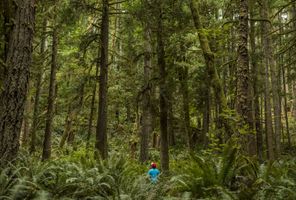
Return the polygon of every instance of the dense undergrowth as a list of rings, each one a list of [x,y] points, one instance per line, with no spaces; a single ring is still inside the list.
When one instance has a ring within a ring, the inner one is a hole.
[[[240,154],[239,148],[230,144],[224,147],[223,152],[219,154],[209,151],[189,154],[185,152],[177,154],[172,150],[170,175],[161,175],[159,182],[155,185],[151,183],[146,175],[148,167],[117,152],[110,153],[110,158],[105,161],[95,161],[92,156],[86,156],[85,150],[80,148],[68,155],[64,152],[60,152],[60,157],[50,161],[42,162],[35,157],[23,152],[16,162],[5,169],[0,170],[0,199],[34,199],[38,200],[57,199],[105,199],[120,200],[187,199],[282,199],[296,199],[296,159],[289,157],[284,157],[280,160],[270,163],[259,164],[251,159]]]

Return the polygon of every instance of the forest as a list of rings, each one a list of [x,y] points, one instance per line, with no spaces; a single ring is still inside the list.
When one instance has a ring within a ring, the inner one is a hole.
[[[193,200],[197,199],[214,200],[296,200],[296,0],[1,0],[0,7],[0,200],[81,200]],[[154,180],[149,172],[156,168],[160,171]]]

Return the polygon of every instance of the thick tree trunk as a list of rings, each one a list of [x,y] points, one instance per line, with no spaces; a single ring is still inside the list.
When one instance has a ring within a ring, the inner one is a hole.
[[[270,30],[268,22],[262,22],[261,28],[262,38],[263,58],[263,62],[265,70],[265,86],[264,90],[265,96],[265,120],[266,134],[267,152],[267,156],[269,160],[273,160],[275,159],[274,148],[274,139],[273,135],[272,118],[271,108],[270,93],[270,82],[269,78],[270,60],[270,49],[271,51],[269,32]],[[268,5],[266,0],[262,0],[262,7],[260,13],[261,17],[264,19],[268,20]]]
[[[160,137],[161,143],[160,147],[161,152],[160,153],[161,167],[164,172],[168,172],[169,170],[169,159],[168,142],[167,121],[168,110],[167,109],[167,95],[166,74],[165,49],[164,45],[163,36],[163,17],[162,2],[159,1],[159,14],[157,24],[157,59],[159,70],[159,82],[160,94],[159,98],[160,114]]]
[[[248,0],[240,0],[240,6],[239,35],[238,56],[237,83],[237,113],[241,116],[243,123],[248,126],[248,131],[251,132],[248,136],[247,141],[248,144],[247,147],[249,155],[256,155],[256,144],[255,137],[252,133],[253,122],[252,115],[252,95],[250,84],[249,62],[248,47],[248,32],[249,34],[248,17],[249,12],[248,5]]]
[[[50,78],[49,91],[47,103],[46,123],[44,136],[43,147],[42,160],[46,160],[50,158],[51,156],[51,142],[52,128],[52,124],[54,116],[54,105],[56,93],[55,89],[56,87],[56,82],[57,62],[57,58],[58,38],[58,32],[57,27],[53,27],[52,46],[52,56],[51,69]]]
[[[43,71],[45,57],[46,39],[46,34],[47,20],[45,19],[43,20],[42,29],[42,33],[40,51],[40,57],[41,59],[40,66],[38,69],[35,86],[36,89],[34,101],[33,115],[33,119],[31,133],[30,149],[30,153],[31,153],[35,152],[36,146],[36,133],[38,126],[39,107],[40,99],[41,86]]]
[[[27,90],[29,79],[29,70],[31,62],[32,46],[34,32],[35,8],[35,0],[29,0],[25,1],[21,0],[17,0],[15,6],[15,10],[13,18],[14,23],[11,30],[8,45],[7,54],[5,62],[7,67],[7,72],[3,81],[3,91],[0,97],[0,165],[4,165],[7,162],[11,161],[16,158],[19,148],[19,141],[25,103],[27,94]]]
[[[95,148],[97,152],[95,153],[100,153],[102,159],[106,159],[108,157],[107,140],[107,93],[108,71],[108,55],[109,33],[109,1],[107,0],[102,0],[103,4],[102,20],[101,25],[101,48],[100,67],[100,71],[99,94],[99,102],[98,115],[96,133],[96,141]]]
[[[148,155],[149,135],[150,135],[152,131],[151,122],[151,100],[150,95],[151,91],[150,86],[151,88],[151,84],[149,83],[151,75],[150,76],[151,72],[152,62],[151,64],[152,48],[150,42],[151,42],[149,29],[146,26],[144,36],[145,53],[144,56],[144,90],[142,106],[142,125],[141,129],[140,146],[140,157],[139,159],[142,164],[148,160]]]

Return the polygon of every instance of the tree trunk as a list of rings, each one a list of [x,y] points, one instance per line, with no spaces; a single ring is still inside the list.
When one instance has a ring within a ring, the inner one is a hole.
[[[175,133],[174,129],[175,121],[173,113],[173,106],[171,90],[170,93],[169,91],[167,95],[168,97],[167,105],[168,117],[167,121],[168,125],[167,123],[168,138],[169,146],[174,146],[176,144],[175,137]]]
[[[102,8],[103,8],[102,16],[101,29],[101,39],[100,37],[101,45],[100,70],[99,94],[99,102],[98,115],[96,133],[96,142],[95,146],[96,150],[100,153],[102,159],[106,159],[108,157],[107,140],[107,93],[108,71],[108,55],[109,33],[109,1],[107,0],[102,0],[103,4]]]
[[[86,144],[86,148],[88,151],[89,147],[89,144],[92,133],[93,121],[93,120],[95,113],[95,101],[97,88],[98,78],[99,63],[97,62],[96,68],[96,72],[94,84],[92,92],[92,97],[91,101],[90,112],[88,126],[87,139]]]
[[[74,112],[72,106],[72,102],[69,102],[68,110],[67,115],[65,121],[65,126],[64,130],[59,146],[59,148],[63,148],[63,145],[64,147],[66,141],[69,136],[70,131],[71,133],[72,127],[72,123],[74,115]]]
[[[30,94],[28,94],[27,94],[27,97],[24,110],[24,115],[22,124],[23,128],[23,129],[21,137],[21,144],[22,146],[26,146],[27,144],[29,134],[30,130],[30,121],[31,105],[31,98]],[[28,93],[29,93],[30,88],[30,82],[29,80],[28,89]]]
[[[76,128],[73,130],[72,128],[73,124],[76,125],[78,124],[77,120],[78,120],[79,115],[83,108],[84,100],[85,82],[85,80],[83,80],[83,82],[79,85],[77,97],[76,95],[75,99],[77,99],[77,100],[74,105],[73,113],[74,114],[70,115],[71,126],[70,124],[70,130],[67,139],[67,144],[69,144],[73,145],[73,144],[75,137],[75,133],[77,132],[77,128]]]
[[[189,102],[188,85],[188,67],[186,66],[179,69],[180,70],[179,74],[179,78],[181,85],[182,98],[183,114],[183,120],[185,131],[187,138],[187,143],[190,150],[191,150],[194,148],[192,135],[190,124]]]
[[[281,110],[280,99],[279,92],[280,94],[278,76],[275,74],[278,72],[274,57],[273,49],[272,40],[270,33],[272,31],[271,24],[269,21],[267,22],[263,22],[265,27],[263,34],[264,34],[264,39],[265,43],[266,53],[265,55],[270,69],[271,75],[271,80],[273,103],[274,114],[275,134],[275,156],[279,156],[281,152]],[[268,20],[270,20],[269,15],[269,5],[267,0],[263,0],[262,7],[262,18]]]
[[[218,121],[222,123],[227,131],[228,131],[228,138],[232,132],[231,128],[232,127],[228,125],[228,122],[224,119],[222,115],[227,108],[227,103],[221,81],[218,75],[217,69],[216,69],[214,64],[215,62],[215,58],[213,53],[210,48],[208,39],[206,35],[202,32],[203,27],[201,22],[200,20],[200,16],[198,11],[197,6],[194,0],[190,0],[190,7],[195,27],[198,31],[198,33],[200,44],[203,54],[203,55],[206,65],[208,76],[210,83],[211,87],[213,87],[215,94],[217,102],[217,106],[221,112],[220,113]]]
[[[255,22],[251,20],[250,25],[250,38],[251,58],[252,76],[253,96],[254,94],[253,101],[253,105],[254,111],[253,115],[254,119],[253,125],[255,128],[256,137],[257,145],[257,155],[260,162],[264,161],[263,160],[263,142],[262,129],[260,116],[259,91],[259,87],[258,83],[259,75],[260,70],[259,69],[260,66],[257,64],[258,60],[256,53],[256,40],[255,35],[256,31],[255,26]],[[254,18],[255,13],[254,15],[255,0],[252,0],[250,3],[251,8],[250,9],[250,18]]]
[[[54,109],[55,95],[56,91],[55,90],[56,86],[56,82],[57,62],[57,57],[58,37],[58,31],[56,25],[53,29],[52,42],[52,56],[51,69],[50,78],[49,91],[47,103],[46,123],[44,136],[43,147],[42,160],[46,160],[50,158],[51,156],[51,142],[52,128],[52,124],[54,116]]]
[[[16,9],[13,4],[13,1],[11,0],[3,0],[1,4],[1,10],[3,14],[3,23],[4,47],[3,60],[5,63],[8,55],[10,37],[14,27],[13,24],[14,24],[13,19],[14,21],[14,16],[13,16],[16,11]]]
[[[272,118],[271,108],[270,93],[270,82],[269,78],[270,58],[271,50],[269,33],[270,29],[268,22],[262,22],[261,28],[262,38],[263,58],[263,62],[265,70],[265,87],[264,91],[265,95],[265,122],[266,132],[267,152],[267,156],[269,160],[273,160],[275,159],[274,148],[274,139],[273,135]],[[268,5],[266,0],[262,0],[262,5],[261,9],[260,14],[262,18],[268,20]]]
[[[283,82],[284,96],[283,94],[284,98],[284,110],[285,118],[286,128],[286,132],[288,140],[288,145],[290,149],[291,146],[291,137],[289,129],[289,123],[288,112],[287,99],[286,82],[285,68],[286,67],[282,66],[282,72]]]
[[[144,40],[145,49],[144,60],[144,90],[142,106],[142,125],[141,129],[140,146],[140,157],[139,159],[142,164],[148,160],[148,154],[149,136],[152,131],[151,122],[151,104],[150,95],[151,91],[150,90],[151,84],[149,83],[151,75],[151,69],[152,65],[151,62],[152,48],[150,42],[151,42],[149,28],[145,27]]]
[[[13,160],[16,158],[19,148],[19,141],[25,103],[27,94],[27,90],[29,79],[29,70],[31,62],[32,46],[34,32],[35,8],[35,0],[29,0],[25,1],[17,0],[15,6],[15,10],[13,18],[14,23],[12,26],[11,33],[9,38],[7,55],[5,62],[8,69],[3,81],[3,91],[0,97],[0,165],[4,165],[5,163]]]
[[[248,136],[247,141],[248,139],[247,146],[248,152],[251,156],[256,154],[256,149],[255,138],[252,134],[252,126],[253,127],[252,123],[253,119],[252,118],[252,93],[250,89],[250,81],[249,66],[248,43],[248,35],[249,31],[248,22],[249,21],[248,16],[249,12],[248,5],[248,0],[240,0],[240,7],[239,34],[238,55],[238,59],[237,64],[238,62],[237,77],[237,112],[241,117],[243,122],[242,123],[248,126],[248,132],[251,132]]]
[[[284,55],[280,55],[279,57],[280,61],[279,59],[280,66],[279,67],[282,73],[283,87],[283,95],[284,103],[283,107],[284,109],[284,113],[286,129],[286,134],[288,141],[288,147],[291,148],[291,138],[289,128],[288,108],[287,102],[287,98],[286,81],[286,72],[284,64]],[[279,33],[280,33],[279,44],[280,48],[282,45],[282,34],[284,30],[284,27],[281,20],[281,15],[278,16],[278,17],[280,24]]]
[[[208,73],[206,71],[206,78],[205,83],[206,81],[205,89],[203,93],[203,116],[202,133],[202,139],[204,146],[206,146],[208,145],[208,141],[207,134],[209,133],[210,123],[210,115],[211,109],[210,111],[211,101],[211,97],[210,82],[208,77]]]
[[[280,89],[278,77],[280,78],[281,77],[276,75],[278,70],[275,62],[273,50],[272,40],[271,36],[266,36],[269,44],[268,54],[269,58],[269,65],[271,73],[271,77],[272,95],[273,104],[274,116],[274,122],[275,126],[274,130],[275,138],[275,153],[278,157],[281,153],[281,125],[282,127],[281,120],[281,106],[280,97],[279,92],[280,94]],[[266,27],[270,27],[266,31],[266,33],[270,33],[270,30],[271,32],[269,21]]]
[[[40,51],[40,57],[41,59],[40,66],[38,69],[35,86],[36,90],[35,95],[33,113],[33,119],[31,133],[30,152],[31,153],[35,152],[36,148],[36,133],[38,126],[39,107],[40,99],[41,86],[44,63],[45,58],[46,38],[46,34],[47,20],[45,19],[43,20],[42,29],[42,33]]]
[[[159,84],[160,92],[159,96],[160,116],[160,138],[161,142],[160,149],[160,153],[161,167],[164,172],[168,172],[169,170],[169,159],[168,142],[167,121],[167,113],[168,115],[167,106],[167,95],[166,74],[165,52],[164,46],[163,35],[163,17],[162,2],[158,1],[159,9],[159,15],[157,21],[157,59],[159,70]]]
[[[296,80],[294,80],[292,84],[291,83],[292,89],[291,93],[295,94],[292,96],[294,97],[292,101],[292,108],[293,106],[292,114],[292,118],[293,116],[295,120],[296,118]],[[292,11],[293,15],[292,13],[292,19],[296,19],[296,4],[294,1]],[[293,25],[294,30],[296,30],[296,20],[294,20]],[[294,33],[294,37],[296,37],[295,31]]]

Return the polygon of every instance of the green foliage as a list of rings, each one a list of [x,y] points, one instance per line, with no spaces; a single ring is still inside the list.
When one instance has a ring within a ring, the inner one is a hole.
[[[146,174],[148,170],[147,166],[140,165],[137,161],[129,159],[121,153],[111,151],[109,159],[96,161],[93,155],[87,154],[83,148],[79,148],[70,155],[66,155],[64,150],[59,152],[61,158],[43,163],[35,157],[30,156],[25,152],[20,156],[15,163],[0,171],[0,199],[34,199],[38,200],[55,199],[123,199],[134,200],[157,199],[241,199],[245,200],[258,199],[296,199],[296,159],[287,157],[273,163],[266,163],[259,165],[254,161],[242,154],[235,140],[230,140],[223,148],[222,154],[218,154],[213,151],[205,151],[200,154],[174,150],[170,150],[171,158],[171,176],[166,177],[160,176],[159,182],[155,185],[150,183]]]
[[[78,156],[70,157],[43,163],[27,156],[20,157],[17,163],[1,171],[0,178],[0,199],[88,199],[119,199],[142,199],[149,196],[149,191],[154,189],[143,174],[144,170],[141,166],[134,164],[130,164],[120,155],[114,155],[107,161],[96,161],[92,158],[84,159]]]
[[[174,194],[191,196],[189,198],[216,199],[295,199],[295,164],[296,166],[295,160],[283,160],[275,163],[263,164],[259,166],[255,162],[240,154],[237,146],[230,142],[224,148],[223,153],[220,157],[212,153],[207,153],[202,156],[192,155],[190,160],[180,162],[179,171],[180,175],[174,176],[171,180],[174,186],[172,190]]]

